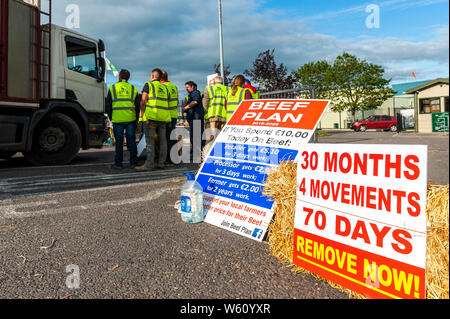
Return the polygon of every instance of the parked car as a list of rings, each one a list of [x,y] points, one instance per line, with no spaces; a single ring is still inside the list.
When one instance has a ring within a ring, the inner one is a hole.
[[[389,130],[393,132],[397,131],[397,121],[396,117],[392,116],[382,115],[373,115],[362,121],[357,121],[351,124],[351,128],[355,131],[365,132],[368,129],[378,129]]]

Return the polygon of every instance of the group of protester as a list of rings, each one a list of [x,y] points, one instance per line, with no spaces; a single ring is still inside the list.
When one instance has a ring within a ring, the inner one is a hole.
[[[138,94],[138,89],[129,83],[130,72],[124,69],[119,72],[118,82],[110,86],[106,100],[106,112],[113,124],[113,131],[115,138],[115,163],[110,166],[114,169],[123,169],[123,151],[124,131],[126,135],[127,147],[130,153],[130,167],[138,171],[147,171],[162,169],[173,164],[170,157],[170,149],[177,143],[169,137],[172,130],[176,128],[178,117],[179,92],[177,87],[168,80],[168,75],[166,71],[157,68],[151,71],[150,81],[145,83],[141,95]],[[259,93],[243,75],[238,75],[233,78],[232,87],[225,86],[222,76],[216,76],[205,89],[203,94],[199,91],[195,82],[189,81],[184,84],[188,94],[182,104],[182,110],[189,125],[190,147],[190,160],[193,156],[195,147],[200,148],[198,154],[204,146],[212,142],[217,135],[223,128],[242,100],[259,98]],[[136,130],[138,123],[142,123],[143,131],[145,135],[147,157],[143,165],[137,166],[138,161],[136,139]],[[157,140],[159,145],[158,152],[158,158],[155,164],[155,152]]]

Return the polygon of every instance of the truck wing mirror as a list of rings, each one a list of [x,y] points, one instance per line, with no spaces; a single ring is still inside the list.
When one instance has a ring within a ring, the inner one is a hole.
[[[105,51],[105,46],[103,40],[99,39],[98,44],[98,49],[100,53]]]
[[[104,79],[106,71],[106,66],[105,59],[102,57],[98,57],[100,70],[98,77],[97,82],[100,82],[99,83],[104,81]]]

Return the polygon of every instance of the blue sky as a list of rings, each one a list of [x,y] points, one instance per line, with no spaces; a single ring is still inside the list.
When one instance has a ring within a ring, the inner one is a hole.
[[[305,19],[313,31],[331,35],[341,38],[348,38],[368,36],[383,37],[399,37],[419,40],[423,37],[429,35],[429,29],[441,25],[448,25],[448,0],[433,0],[421,1],[413,0],[363,1],[346,0],[332,1],[322,1],[323,6],[318,6],[317,2],[307,1],[279,1],[267,0],[262,2],[261,10],[278,10],[280,19]],[[370,29],[365,26],[365,20],[369,14],[365,10],[369,4],[376,4],[380,9],[380,27]]]
[[[290,72],[307,62],[325,59],[332,62],[336,56],[346,51],[370,62],[382,65],[385,69],[387,78],[392,78],[392,83],[414,81],[411,73],[415,72],[418,81],[440,77],[448,77],[449,42],[449,0],[396,0],[364,1],[344,0],[326,1],[222,0],[223,16],[225,65],[231,64],[231,74],[241,74],[246,69],[250,68],[258,53],[274,48],[277,63],[284,63]],[[116,0],[54,0],[54,23],[64,26],[70,13],[65,12],[68,5],[75,4],[80,8],[80,28],[74,30],[105,41],[109,57],[118,69],[127,68],[132,72],[132,82],[141,87],[148,78],[152,68],[161,67],[168,71],[170,80],[184,92],[184,83],[189,80],[197,82],[201,90],[206,84],[206,75],[213,73],[213,65],[219,62],[218,23],[217,0],[135,0],[131,2]],[[379,28],[367,28],[366,19],[373,11],[366,12],[366,7],[375,5],[379,10]]]

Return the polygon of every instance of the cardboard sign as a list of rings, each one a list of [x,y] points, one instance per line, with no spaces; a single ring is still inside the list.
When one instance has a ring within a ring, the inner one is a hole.
[[[198,173],[196,179],[202,186],[204,191],[204,210],[207,214],[205,221],[209,223],[258,241],[262,241],[273,215],[273,201],[261,194],[268,169],[277,167],[282,160],[293,160],[297,157],[299,146],[307,144],[329,103],[329,100],[248,100],[242,102],[230,119],[228,123],[216,138],[206,159]]]
[[[294,227],[294,264],[371,298],[425,298],[426,232],[426,219],[425,210],[427,194],[427,146],[417,145],[398,145],[310,144],[306,150],[299,152],[297,175],[297,197]]]
[[[216,73],[215,74],[209,75],[207,77],[207,81],[208,85],[207,83],[208,86],[213,85],[214,85],[214,84],[213,80],[218,76],[220,75]]]

